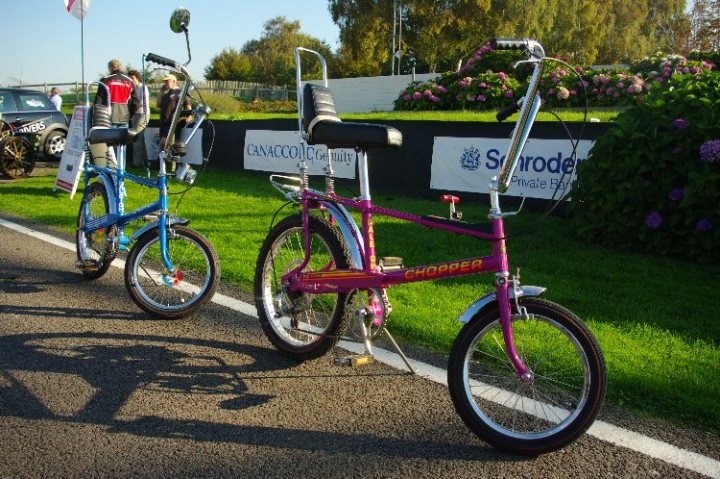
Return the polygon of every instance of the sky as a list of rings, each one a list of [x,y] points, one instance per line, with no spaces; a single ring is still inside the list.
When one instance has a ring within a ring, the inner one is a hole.
[[[300,20],[302,32],[323,40],[334,50],[339,46],[338,38],[339,30],[330,17],[327,0],[92,0],[84,23],[85,81],[96,81],[106,73],[108,61],[115,58],[140,70],[142,54],[151,52],[184,63],[187,59],[184,35],[172,32],[168,26],[172,10],[182,6],[190,11],[191,17],[189,29],[192,60],[188,67],[192,78],[202,79],[210,60],[225,48],[230,47],[240,50],[247,41],[260,38],[265,21],[277,16],[284,16],[290,21]],[[81,22],[67,12],[63,0],[0,0],[0,13],[3,19],[2,28],[5,47],[0,55],[0,85],[18,84],[61,83],[81,81]]]

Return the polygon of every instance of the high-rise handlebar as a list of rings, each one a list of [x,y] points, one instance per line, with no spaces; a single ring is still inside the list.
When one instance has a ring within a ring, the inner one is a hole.
[[[153,53],[148,53],[145,58],[147,62],[153,62],[165,66],[172,68],[178,68],[178,63],[173,60],[169,59]]]
[[[527,39],[510,39],[501,38],[491,40],[490,44],[494,49],[509,50],[523,50],[528,55],[528,59],[517,63],[533,63],[533,73],[528,85],[527,92],[521,100],[498,113],[497,118],[501,121],[516,111],[519,105],[520,114],[512,134],[506,158],[499,175],[496,185],[491,184],[491,188],[500,193],[506,192],[510,185],[520,157],[541,104],[541,100],[538,91],[545,55],[544,50],[538,41]]]

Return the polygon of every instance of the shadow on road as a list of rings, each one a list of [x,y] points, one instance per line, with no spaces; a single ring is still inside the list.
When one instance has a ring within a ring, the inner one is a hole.
[[[263,348],[221,341],[148,335],[87,333],[49,333],[0,336],[0,415],[35,420],[45,420],[103,425],[109,433],[126,433],[148,437],[245,444],[303,451],[320,450],[333,454],[346,453],[409,458],[434,457],[491,461],[514,459],[502,455],[493,449],[440,441],[424,440],[290,428],[211,422],[204,419],[175,419],[153,414],[140,416],[147,408],[134,417],[127,415],[129,399],[138,391],[171,395],[171,401],[201,401],[201,408],[216,408],[216,417],[228,412],[264,406],[275,396],[249,393],[245,381],[251,379],[276,380],[296,377],[286,371],[297,364]],[[21,378],[33,374],[40,377],[81,378],[87,384],[88,398],[69,414],[54,412],[36,390],[28,387]],[[317,380],[311,373],[301,377]]]

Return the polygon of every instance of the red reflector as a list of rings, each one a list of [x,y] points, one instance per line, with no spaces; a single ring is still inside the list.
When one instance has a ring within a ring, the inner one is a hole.
[[[444,195],[441,195],[440,200],[444,203],[450,203],[455,204],[459,203],[460,199],[461,198],[451,195],[446,195],[448,194]]]

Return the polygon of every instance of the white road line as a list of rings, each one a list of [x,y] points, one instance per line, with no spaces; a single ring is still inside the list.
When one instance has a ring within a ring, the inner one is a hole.
[[[638,452],[645,455],[685,469],[699,473],[715,479],[720,479],[720,461],[652,438],[599,420],[588,429],[587,434],[606,442]],[[21,233],[75,252],[75,244],[0,218],[0,225]],[[255,306],[217,292],[212,300],[215,303],[251,317],[257,318]],[[410,363],[421,377],[447,386],[447,372],[443,369],[410,359]],[[373,348],[375,359],[398,369],[407,369],[399,354],[378,348]],[[364,345],[342,340],[339,345],[343,348],[355,353],[364,353]],[[124,260],[117,259],[111,264],[120,268],[124,268]]]

